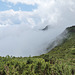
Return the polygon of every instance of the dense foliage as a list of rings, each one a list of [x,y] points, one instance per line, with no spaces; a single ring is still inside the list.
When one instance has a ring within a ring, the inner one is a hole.
[[[8,56],[8,55],[5,57],[0,57],[0,75],[75,75],[75,27],[66,28],[69,30],[69,35],[67,39],[60,45],[56,47],[49,52],[40,56],[28,57],[16,57]]]

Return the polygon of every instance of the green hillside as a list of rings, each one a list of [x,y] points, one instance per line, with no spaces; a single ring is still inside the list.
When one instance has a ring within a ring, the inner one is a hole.
[[[68,37],[65,39],[64,39],[63,43],[57,46],[47,53],[45,54],[39,55],[41,56],[27,57],[14,57],[10,56],[12,57],[8,56],[4,57],[0,57],[0,75],[75,75],[75,26],[71,26],[73,27],[68,27],[66,30],[68,31],[67,35],[68,33]]]

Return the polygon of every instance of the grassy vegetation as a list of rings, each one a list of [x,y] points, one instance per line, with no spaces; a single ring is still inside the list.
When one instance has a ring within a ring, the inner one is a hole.
[[[10,56],[12,57],[8,56],[4,57],[0,57],[0,75],[75,75],[75,26],[67,28],[68,32],[69,30],[69,35],[67,39],[66,38],[65,42],[58,46],[57,46],[54,48],[49,52],[45,54],[39,56],[29,57],[14,57]]]

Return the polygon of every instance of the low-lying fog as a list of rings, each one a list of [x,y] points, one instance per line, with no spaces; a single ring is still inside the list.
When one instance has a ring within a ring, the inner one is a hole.
[[[33,29],[29,28],[25,28],[27,27],[20,25],[22,26],[9,26],[0,28],[1,32],[0,33],[0,55],[3,56],[9,55],[16,56],[27,56],[32,55],[30,56],[39,55],[46,52],[46,49],[50,43],[50,42],[54,41],[54,38],[55,40],[57,36],[61,33],[62,33],[63,29],[62,29],[59,27],[49,27],[49,29],[47,30],[42,30],[31,28]]]

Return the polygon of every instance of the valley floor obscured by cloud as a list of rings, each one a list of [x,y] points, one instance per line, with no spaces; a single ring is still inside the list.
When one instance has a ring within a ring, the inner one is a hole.
[[[0,11],[0,55],[3,56],[9,55],[18,56],[27,56],[32,55],[30,56],[39,55],[46,52],[47,51],[45,51],[48,45],[51,42],[60,34],[64,31],[66,27],[71,26],[75,24],[75,1],[73,0],[60,0],[62,1],[58,0],[32,0],[34,1],[30,0],[31,1],[27,0],[1,0],[4,2],[9,2],[14,4],[21,3],[29,5],[35,5],[36,3],[37,7],[37,8],[32,11],[24,11],[18,10],[20,11],[15,11],[12,9],[4,11]],[[41,27],[41,29],[45,27],[45,26],[49,25],[50,25],[48,30],[44,31],[39,30]]]

